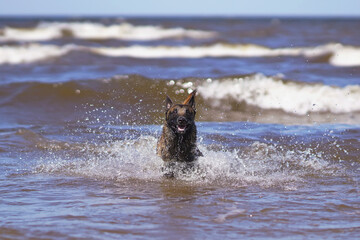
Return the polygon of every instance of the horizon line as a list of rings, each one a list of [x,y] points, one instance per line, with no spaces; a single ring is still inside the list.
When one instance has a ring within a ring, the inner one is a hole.
[[[322,14],[276,14],[272,15],[268,14],[70,14],[66,13],[64,14],[0,14],[0,18],[98,18],[102,17],[135,18],[343,18],[360,18],[360,15],[342,15],[328,14],[330,15]]]

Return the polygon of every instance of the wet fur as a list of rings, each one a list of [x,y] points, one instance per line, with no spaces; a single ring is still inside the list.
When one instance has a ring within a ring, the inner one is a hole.
[[[193,91],[182,104],[173,104],[172,100],[168,97],[166,99],[166,106],[165,121],[163,127],[161,136],[157,144],[157,153],[163,160],[167,166],[172,165],[179,162],[191,164],[200,156],[203,156],[196,144],[197,136],[197,131],[195,123],[195,117],[196,113],[195,104],[195,97],[196,91]],[[183,132],[182,130],[186,124],[186,126]]]

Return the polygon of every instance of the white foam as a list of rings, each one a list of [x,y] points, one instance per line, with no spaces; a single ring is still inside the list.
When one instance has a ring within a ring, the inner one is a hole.
[[[226,100],[234,101],[238,103],[244,102],[249,105],[259,107],[265,109],[279,109],[290,113],[302,115],[312,112],[346,113],[360,111],[360,85],[347,86],[342,88],[338,87],[319,84],[309,84],[286,81],[265,76],[260,74],[241,78],[232,78],[219,80],[205,81],[197,87],[200,95],[207,100],[214,106],[221,106],[222,108],[231,107],[226,105]]]
[[[338,49],[331,57],[330,60],[329,59],[330,63],[331,64],[335,66],[346,67],[351,67],[360,66],[360,48],[349,46]]]
[[[0,41],[44,41],[58,38],[62,37],[62,33],[58,30],[60,29],[52,28],[36,28],[32,29],[20,28],[16,28],[6,27],[2,30],[2,34],[0,36]]]
[[[136,45],[128,47],[112,48],[103,47],[101,48],[93,48],[92,51],[96,53],[108,56],[117,57],[121,57],[152,58],[191,58],[214,57],[245,57],[266,56],[270,56],[272,50],[261,46],[248,44],[246,45],[236,45],[216,44],[208,46],[178,46],[174,47],[166,46],[144,46]]]
[[[344,46],[340,44],[327,44],[314,47],[292,48],[277,48],[273,49],[262,46],[250,44],[240,44],[236,45],[224,44],[217,44],[206,46],[178,46],[174,47],[166,46],[142,46],[138,45],[127,47],[107,47],[93,48],[92,51],[98,54],[114,57],[156,58],[192,58],[215,57],[265,57],[288,56],[302,56],[310,59],[320,57],[324,55],[330,55],[329,63],[335,66],[360,66],[360,48],[351,46]]]
[[[279,48],[273,49],[262,46],[251,44],[241,44],[235,45],[218,43],[216,44],[205,46],[177,46],[173,47],[169,46],[146,46],[136,45],[128,47],[105,47],[93,48],[92,51],[99,54],[115,57],[121,57],[152,58],[191,58],[214,57],[264,57],[287,56],[299,56],[314,57],[321,56],[330,52],[342,49],[342,45],[336,44],[331,44],[308,48]]]
[[[64,55],[71,51],[77,47],[73,45],[68,45],[60,47],[51,45],[28,44],[30,45],[14,46],[0,46],[0,64],[12,64],[29,63],[43,60]]]
[[[74,50],[88,51],[97,54],[112,57],[156,58],[192,58],[215,57],[264,57],[287,56],[303,56],[310,59],[320,57],[325,55],[329,55],[329,63],[335,66],[349,67],[350,66],[360,66],[360,48],[352,46],[344,46],[340,44],[328,44],[315,47],[297,48],[282,48],[272,49],[262,46],[247,44],[232,45],[219,43],[219,44],[204,46],[147,46],[135,45],[127,47],[94,47],[76,46],[72,45],[70,49],[69,45],[57,46],[34,44],[30,44],[23,46],[1,46],[0,50],[2,54],[0,64],[5,63],[10,63],[17,64],[25,61],[13,61],[14,58],[27,59],[25,62],[32,62],[55,56],[60,56]],[[29,56],[24,57],[24,51],[30,52],[40,56],[41,58]],[[79,31],[79,37],[86,37],[87,31]],[[36,48],[36,51],[31,50]]]
[[[0,37],[0,41],[42,41],[55,39],[63,37],[64,33],[76,38],[83,39],[96,39],[100,40],[109,39],[136,40],[140,40],[144,41],[151,40],[157,40],[167,38],[180,38],[184,37],[189,38],[206,38],[213,37],[215,33],[207,31],[184,29],[179,27],[177,28],[164,28],[160,26],[137,26],[127,23],[108,25],[104,25],[99,23],[87,22],[46,22],[38,24],[35,28],[30,28],[26,29],[6,27],[2,30],[3,34]]]

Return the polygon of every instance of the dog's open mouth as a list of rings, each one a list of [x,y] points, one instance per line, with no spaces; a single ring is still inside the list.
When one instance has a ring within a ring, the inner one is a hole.
[[[185,132],[187,125],[182,125],[184,124],[180,125],[181,124],[177,125],[177,129],[179,133],[180,131],[180,133]]]

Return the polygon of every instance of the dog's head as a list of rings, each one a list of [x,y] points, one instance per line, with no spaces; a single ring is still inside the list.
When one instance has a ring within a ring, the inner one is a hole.
[[[196,90],[194,90],[187,98],[182,104],[173,104],[173,102],[167,95],[166,100],[166,121],[168,126],[176,133],[180,134],[184,134],[190,130],[191,130],[194,124],[196,111],[195,106],[195,98]]]

